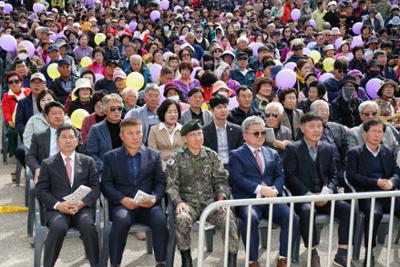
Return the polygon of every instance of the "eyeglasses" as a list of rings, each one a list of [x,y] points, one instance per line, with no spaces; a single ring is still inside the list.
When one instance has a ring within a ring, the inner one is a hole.
[[[6,83],[11,84],[18,84],[22,81],[18,80],[10,80]]]
[[[246,57],[241,57],[237,59],[240,61],[246,61],[249,59]]]
[[[274,112],[266,112],[265,115],[267,118],[271,117],[271,116],[275,118],[276,118],[280,115],[278,113]]]
[[[202,31],[196,31],[196,33],[202,33]]]
[[[222,50],[215,50],[212,52],[217,53],[222,53]]]
[[[362,114],[365,116],[369,117],[374,116],[374,118],[377,114],[377,112],[363,112]]]
[[[116,106],[118,107],[110,107],[109,111],[110,109],[110,112],[117,112],[115,111],[121,112],[123,108],[120,106]]]
[[[254,136],[255,137],[262,137],[266,136],[266,131],[264,130],[260,131],[253,132],[252,133],[250,132],[246,132],[249,134]]]

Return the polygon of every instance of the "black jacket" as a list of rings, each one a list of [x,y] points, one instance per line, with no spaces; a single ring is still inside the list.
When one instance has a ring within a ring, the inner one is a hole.
[[[228,143],[229,151],[236,149],[242,145],[243,143],[243,139],[242,132],[240,126],[237,125],[229,122],[227,122],[227,126],[226,127]],[[204,139],[204,145],[208,147],[217,152],[218,152],[218,141],[215,123],[213,121],[207,125],[203,127]]]

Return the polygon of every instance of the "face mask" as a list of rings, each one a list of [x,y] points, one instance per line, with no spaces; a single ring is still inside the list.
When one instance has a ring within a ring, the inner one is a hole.
[[[26,53],[21,53],[23,54],[20,54],[19,53],[18,58],[22,60],[26,60],[28,56]]]
[[[227,98],[228,98],[228,93],[224,91],[219,91],[218,94],[219,95],[223,96]]]
[[[175,101],[179,101],[180,100],[179,95],[175,95],[173,96],[169,96],[168,99]]]
[[[353,98],[354,94],[354,90],[353,88],[349,88],[346,87],[342,88],[343,97],[346,99],[349,99]]]

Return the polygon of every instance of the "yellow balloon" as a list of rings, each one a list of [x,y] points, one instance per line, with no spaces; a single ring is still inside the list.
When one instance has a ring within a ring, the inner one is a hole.
[[[308,56],[312,58],[314,62],[314,64],[319,62],[321,58],[321,54],[317,51],[314,50],[310,52]]]
[[[50,78],[54,80],[60,77],[60,74],[58,69],[58,65],[57,63],[53,63],[49,65],[47,69],[47,73]]]
[[[81,129],[84,120],[88,115],[89,117],[89,113],[86,110],[82,109],[76,109],[71,115],[71,123],[75,128],[80,129]]]
[[[84,22],[82,26],[81,27],[83,31],[88,32],[90,31],[91,27],[91,23],[89,22]]]
[[[97,33],[95,36],[94,40],[95,40],[96,45],[99,45],[106,40],[106,35],[102,33]]]
[[[334,64],[335,60],[331,58],[328,58],[324,59],[323,63],[323,67],[326,72],[331,72],[334,68]]]
[[[144,78],[142,74],[138,72],[132,72],[127,76],[126,87],[134,88],[134,89],[138,91],[143,87],[144,83]]]
[[[207,103],[203,103],[201,107],[202,110],[209,110],[209,105]]]
[[[92,64],[92,59],[90,57],[86,56],[82,58],[80,62],[80,66],[83,68],[85,68]]]

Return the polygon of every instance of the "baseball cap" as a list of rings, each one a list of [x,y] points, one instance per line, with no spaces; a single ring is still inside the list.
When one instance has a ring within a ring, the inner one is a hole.
[[[30,78],[30,82],[31,81],[35,79],[39,79],[44,82],[46,82],[46,78],[45,77],[42,73],[38,72],[33,74],[32,74]]]

